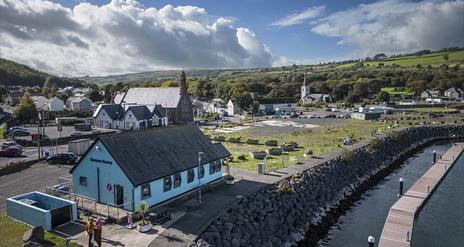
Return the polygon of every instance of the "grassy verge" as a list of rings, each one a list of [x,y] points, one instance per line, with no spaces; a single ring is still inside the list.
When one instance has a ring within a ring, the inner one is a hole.
[[[425,108],[413,108],[410,110],[420,113],[452,113],[457,112],[457,109],[453,108],[437,107],[427,107]]]
[[[22,240],[23,234],[28,230],[32,228],[25,224],[15,221],[4,215],[0,216],[0,235],[2,239],[0,245],[3,247],[13,247],[22,246],[23,241]],[[45,240],[51,243],[55,246],[63,247],[66,246],[65,240],[49,232],[45,232]],[[72,243],[71,244],[72,247],[79,247],[79,245]]]

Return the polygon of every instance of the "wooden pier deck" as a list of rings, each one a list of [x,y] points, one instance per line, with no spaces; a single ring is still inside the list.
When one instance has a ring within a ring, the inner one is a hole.
[[[443,155],[441,159],[438,159],[426,173],[414,183],[411,187],[390,209],[383,228],[379,242],[379,247],[410,247],[411,243],[414,221],[420,210],[434,190],[445,176],[454,163],[464,150],[464,143],[456,143]]]

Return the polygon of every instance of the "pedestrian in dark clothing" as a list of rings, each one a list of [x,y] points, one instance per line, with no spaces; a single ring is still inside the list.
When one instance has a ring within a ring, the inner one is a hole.
[[[94,225],[92,217],[91,219],[90,217],[87,223],[85,228],[86,232],[87,233],[89,237],[88,246],[91,247],[93,246],[92,242],[92,238],[94,230]]]

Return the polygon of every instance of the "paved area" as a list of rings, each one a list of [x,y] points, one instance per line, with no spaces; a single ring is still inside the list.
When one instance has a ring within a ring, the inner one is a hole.
[[[38,151],[37,147],[23,147],[23,155],[20,157],[0,157],[0,168],[8,164],[13,163],[22,162],[32,160],[34,160],[38,158]],[[48,146],[44,147],[44,152],[49,150],[50,154],[69,151],[68,150],[68,145],[66,144],[67,145],[52,146]],[[0,143],[2,143],[6,140],[2,140]]]
[[[38,163],[31,167],[19,172],[4,176],[0,176],[0,213],[5,213],[5,199],[12,196],[33,191],[38,191],[45,192],[46,186],[50,186],[55,185],[59,183],[59,177],[65,175],[69,175],[69,171],[72,166],[61,166],[49,165],[45,163]]]
[[[458,143],[452,146],[422,177],[418,179],[406,193],[391,207],[384,226],[379,242],[379,247],[411,247],[411,242],[415,217],[420,213],[420,210],[435,189],[446,175],[450,168],[454,165],[455,161],[464,150],[464,143]]]

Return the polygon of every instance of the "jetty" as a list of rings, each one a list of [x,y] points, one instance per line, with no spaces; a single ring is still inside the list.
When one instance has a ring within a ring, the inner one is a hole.
[[[381,234],[378,247],[407,247],[411,246],[411,242],[414,222],[417,216],[420,212],[425,203],[442,180],[446,175],[455,162],[464,150],[464,143],[456,143],[439,159],[435,162],[427,172],[413,184],[409,190],[405,193],[399,199],[390,209]]]

